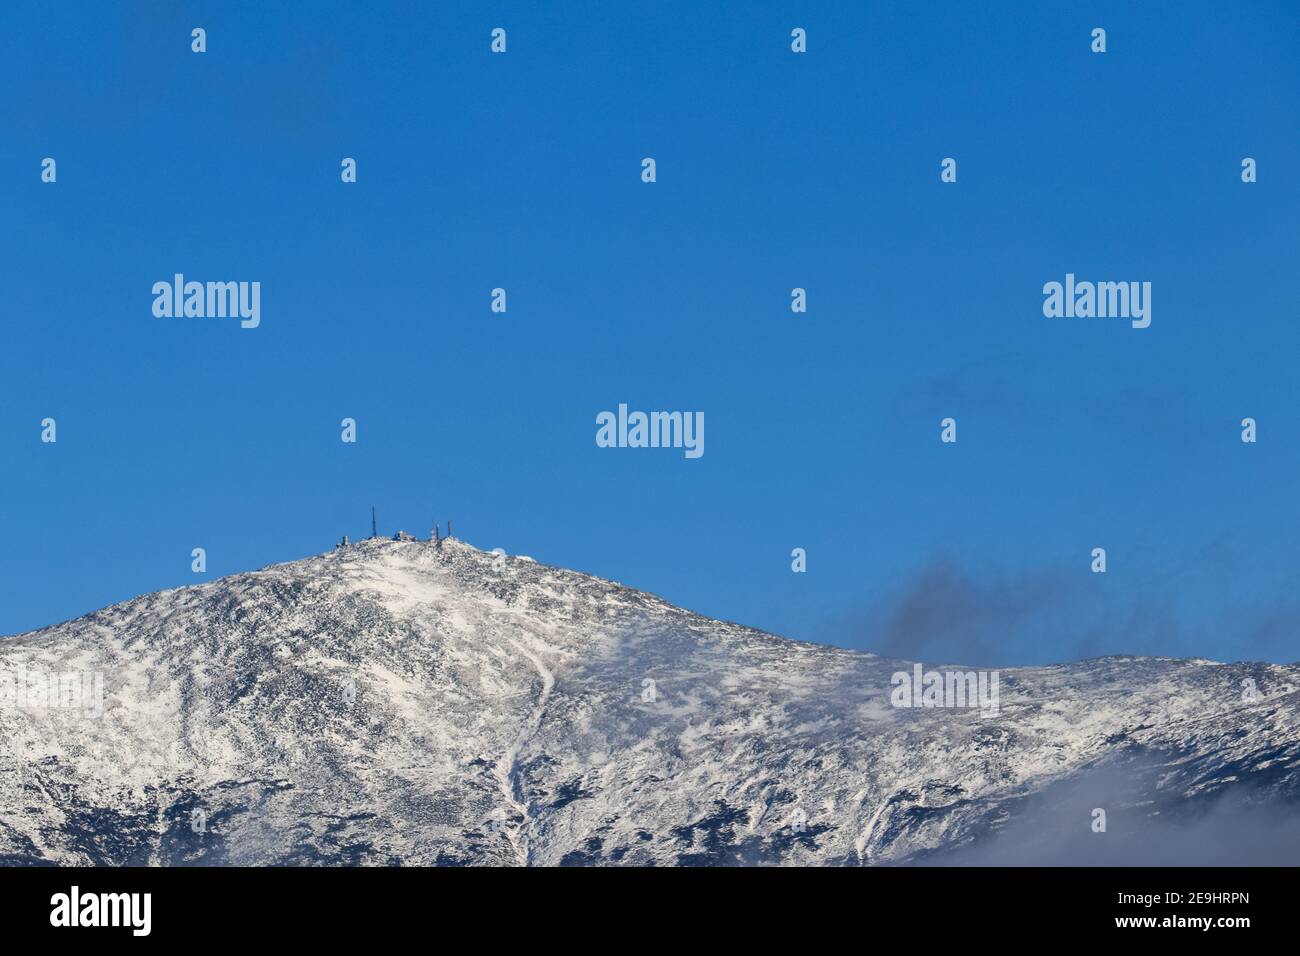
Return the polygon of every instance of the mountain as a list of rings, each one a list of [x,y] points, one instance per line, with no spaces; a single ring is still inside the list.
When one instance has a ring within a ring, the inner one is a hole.
[[[882,864],[944,862],[1183,862],[1198,852],[1269,861],[1294,851],[1300,733],[1294,714],[1300,666],[1118,657],[998,672],[998,712],[987,707],[894,707],[896,671],[911,676],[913,664],[783,638],[690,613],[652,595],[590,576],[445,540],[441,543],[376,539],[262,570],[144,596],[60,625],[0,640],[0,862],[11,864],[486,864],[503,865]]]

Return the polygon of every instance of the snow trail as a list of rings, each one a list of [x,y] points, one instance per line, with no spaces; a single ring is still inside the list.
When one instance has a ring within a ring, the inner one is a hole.
[[[515,851],[518,862],[526,867],[530,862],[530,850],[527,829],[532,819],[528,804],[523,795],[518,761],[519,753],[539,728],[554,682],[554,675],[538,655],[513,638],[505,638],[513,647],[526,657],[541,677],[542,689],[529,720],[520,734],[495,766],[495,773],[503,798],[520,818],[520,823],[515,827],[506,831],[506,835]]]

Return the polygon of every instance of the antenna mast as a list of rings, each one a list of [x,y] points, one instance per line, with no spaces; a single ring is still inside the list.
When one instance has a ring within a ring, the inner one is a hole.
[[[372,505],[372,538],[377,537],[377,530],[375,514],[375,509]]]

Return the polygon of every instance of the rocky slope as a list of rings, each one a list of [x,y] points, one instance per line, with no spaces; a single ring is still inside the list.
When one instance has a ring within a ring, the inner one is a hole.
[[[120,864],[871,864],[925,862],[1126,862],[1123,849],[1145,845],[1143,862],[1208,843],[1189,837],[1230,806],[1233,821],[1287,813],[1300,796],[1300,733],[1294,716],[1300,667],[1114,657],[1060,666],[1001,670],[997,715],[968,707],[900,708],[891,704],[891,675],[912,665],[857,652],[801,643],[691,614],[651,595],[583,574],[477,550],[466,544],[372,540],[311,558],[136,599],[55,627],[0,640],[0,862]],[[1100,808],[1108,829],[1094,833]]]

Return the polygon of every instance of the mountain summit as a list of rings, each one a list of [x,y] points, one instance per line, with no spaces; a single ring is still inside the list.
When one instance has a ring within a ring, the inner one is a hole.
[[[64,624],[0,640],[0,862],[12,864],[870,864],[924,862],[1186,862],[1187,832],[1225,833],[1225,821],[1268,820],[1300,799],[1300,730],[1294,717],[1300,666],[1113,657],[1068,665],[1000,670],[998,709],[896,705],[897,674],[913,674],[913,663],[790,640],[692,614],[646,593],[583,574],[474,548],[465,543],[373,539],[310,558],[138,598]],[[1291,837],[1272,830],[1266,841],[1235,831],[1226,844],[1194,839],[1201,852],[1269,853]]]

